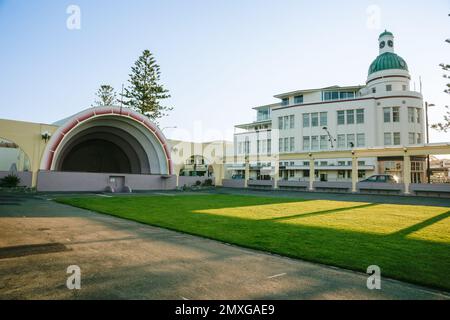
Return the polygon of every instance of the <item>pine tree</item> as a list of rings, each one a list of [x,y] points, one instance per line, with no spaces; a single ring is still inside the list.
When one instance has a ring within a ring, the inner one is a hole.
[[[96,107],[103,106],[110,106],[114,105],[117,101],[116,96],[116,94],[113,87],[109,85],[101,85],[97,92],[96,91],[96,96],[99,100],[95,101],[93,106],[98,106]]]
[[[152,54],[149,50],[144,50],[142,54],[135,63],[131,71],[128,87],[124,89],[121,102],[125,105],[130,107],[136,111],[141,113],[147,116],[154,121],[168,114],[166,112],[171,110],[174,108],[161,105],[161,101],[170,97],[168,89],[167,91],[160,82],[160,68]]]

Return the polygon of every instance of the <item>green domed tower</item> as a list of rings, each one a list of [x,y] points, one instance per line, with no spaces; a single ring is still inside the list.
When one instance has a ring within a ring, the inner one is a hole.
[[[408,71],[408,66],[404,59],[398,55],[394,53],[394,37],[392,33],[386,30],[379,35],[379,49],[380,47],[379,55],[372,63],[369,68],[369,76],[374,73],[379,71],[395,69],[401,70]]]

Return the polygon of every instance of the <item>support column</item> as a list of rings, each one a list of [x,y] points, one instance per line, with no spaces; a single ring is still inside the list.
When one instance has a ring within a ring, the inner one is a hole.
[[[358,174],[358,158],[355,156],[353,156],[352,159],[352,192],[355,193],[357,192]]]
[[[247,188],[248,188],[248,183],[250,172],[250,166],[248,157],[246,157],[245,162],[245,168],[244,187]]]
[[[410,194],[411,173],[411,160],[409,155],[405,155],[404,157],[403,166],[403,176],[404,188],[404,192],[406,195]]]
[[[310,167],[309,187],[309,189],[310,191],[314,191],[315,172],[315,166],[314,159],[312,158],[310,158],[310,164],[309,162]]]
[[[278,189],[279,173],[279,160],[277,159],[275,159],[274,171],[273,178],[274,182],[273,187],[274,189]]]

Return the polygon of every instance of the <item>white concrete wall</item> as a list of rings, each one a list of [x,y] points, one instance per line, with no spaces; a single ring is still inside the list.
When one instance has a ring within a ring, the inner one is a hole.
[[[105,191],[106,187],[110,185],[109,178],[111,176],[121,176],[125,177],[125,185],[130,187],[133,191],[144,190],[157,190],[176,189],[176,176],[169,176],[167,179],[160,175],[144,175],[122,174],[93,173],[75,172],[40,171],[39,170],[37,189],[38,191],[55,192],[100,192]]]

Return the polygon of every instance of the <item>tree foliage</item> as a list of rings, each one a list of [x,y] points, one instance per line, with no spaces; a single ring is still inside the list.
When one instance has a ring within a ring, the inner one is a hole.
[[[439,131],[448,132],[450,129],[450,111],[449,106],[445,106],[446,110],[442,122],[435,124],[434,123],[431,127]],[[450,65],[448,64],[442,63],[439,65],[444,72],[443,76],[448,82],[450,78]],[[448,94],[450,94],[450,83],[447,82],[444,92]],[[444,42],[450,44],[450,39],[448,39]]]
[[[94,106],[110,106],[114,105],[117,101],[116,94],[113,87],[109,85],[101,85],[97,92],[96,93],[97,100],[94,102]]]
[[[170,97],[169,92],[160,82],[160,68],[152,54],[149,50],[144,50],[142,54],[135,63],[132,69],[128,83],[128,87],[124,89],[124,93],[121,97],[121,102],[125,105],[130,107],[136,111],[141,113],[147,116],[154,121],[162,117],[167,115],[167,112],[173,109],[172,107],[162,106],[161,101]]]

